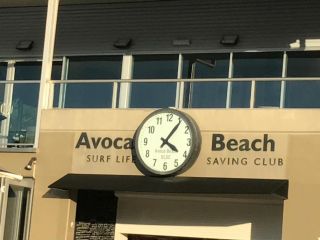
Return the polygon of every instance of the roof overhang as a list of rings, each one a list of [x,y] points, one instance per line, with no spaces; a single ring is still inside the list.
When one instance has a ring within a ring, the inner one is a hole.
[[[97,190],[116,191],[133,192],[156,193],[173,193],[196,194],[216,194],[249,195],[272,195],[279,198],[287,199],[288,195],[288,180],[249,179],[231,178],[213,178],[191,177],[170,177],[170,178],[138,176],[108,175],[76,174],[68,174],[50,185],[49,188],[53,188],[67,190],[90,190]]]

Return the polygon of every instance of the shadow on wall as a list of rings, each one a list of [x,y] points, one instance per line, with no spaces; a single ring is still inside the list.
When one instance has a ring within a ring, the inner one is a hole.
[[[223,227],[223,229],[235,229],[247,231],[250,223],[251,239],[254,240],[258,239],[261,240],[267,239],[280,240],[282,235],[283,203],[276,204],[266,201],[256,202],[252,201],[248,202],[215,200],[184,200],[174,199],[138,198],[120,198],[118,206],[117,223],[121,225],[125,228],[128,227],[134,229],[134,225],[142,225],[147,229],[153,226],[162,226],[175,227],[188,230],[195,226],[203,230],[215,231],[214,228]]]
[[[54,189],[50,189],[41,197],[48,199],[68,199],[76,201],[76,198],[73,193],[68,190]]]

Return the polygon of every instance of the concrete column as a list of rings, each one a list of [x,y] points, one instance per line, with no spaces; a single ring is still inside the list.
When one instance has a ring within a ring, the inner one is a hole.
[[[53,85],[54,84],[50,83],[51,79],[52,67],[54,48],[56,30],[58,11],[59,4],[59,0],[48,0],[47,16],[46,23],[45,35],[44,44],[43,55],[41,76],[39,96],[38,105],[37,118],[35,138],[35,142],[34,147],[37,148],[38,144],[39,133],[41,114],[41,110],[49,108],[52,106],[52,95],[53,89]]]

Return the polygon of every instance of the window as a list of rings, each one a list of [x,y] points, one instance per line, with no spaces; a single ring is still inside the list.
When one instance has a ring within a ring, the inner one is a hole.
[[[0,124],[1,128],[0,135],[0,148],[6,141],[6,134],[4,134],[4,125],[3,123],[7,117],[5,111],[5,89],[5,83],[0,83]],[[0,81],[5,81],[6,79],[7,68],[7,64],[5,63],[0,63]]]
[[[319,52],[288,52],[288,58],[287,77],[301,77],[301,80],[293,81],[287,81],[286,86],[285,107],[290,108],[320,108],[320,81],[316,81],[304,80],[303,77],[320,77],[320,56]]]
[[[190,83],[186,82],[184,86],[185,91],[184,96],[184,107],[207,108],[222,108],[226,107],[227,91],[228,84],[227,81],[223,81],[219,82],[200,82]],[[198,78],[227,78],[229,69],[229,54],[192,54],[188,55],[184,55],[183,64],[183,78],[187,78],[191,79]]]
[[[0,81],[4,81],[6,80],[7,64],[5,63],[0,63]],[[4,83],[0,83],[0,105],[1,115],[2,113],[2,109],[4,101],[5,85]]]
[[[37,114],[41,68],[42,63],[38,61],[30,62],[23,61],[12,64],[0,64],[0,81],[7,81],[0,84],[0,99],[1,103],[0,107],[2,119],[1,124],[0,142],[2,147],[32,147],[34,142]],[[56,67],[57,63],[55,63],[53,69],[53,73],[61,75],[61,63],[59,68]]]
[[[10,121],[8,137],[8,143],[15,143],[24,144],[33,143],[34,141],[36,122],[39,91],[39,83],[23,83],[24,81],[31,80],[40,80],[41,70],[41,62],[20,62],[15,64],[15,81],[19,82],[13,85],[12,104],[12,110],[10,116]]]
[[[67,108],[106,108],[112,106],[113,82],[108,83],[75,83],[61,84],[59,88],[55,87],[55,97],[54,102],[55,106]],[[96,56],[94,57],[71,57],[68,61],[68,68],[67,79],[70,80],[112,80],[121,78],[122,56]]]
[[[33,187],[33,180],[26,178],[22,180],[17,180],[1,176],[1,171],[0,173],[1,190],[3,188],[2,197],[0,200],[0,239],[9,240],[25,240],[29,239],[30,219],[32,201]]]
[[[282,65],[283,53],[276,53],[240,53],[234,54],[234,58],[233,62],[234,66],[233,77],[237,78],[274,77],[282,77]],[[256,81],[255,98],[255,103],[254,107],[279,106],[280,102],[280,88],[281,84],[280,81]],[[231,107],[245,108],[250,107],[251,87],[252,82],[248,81],[242,81],[238,82],[232,82],[232,88]]]
[[[177,83],[170,83],[166,82],[162,83],[152,83],[136,82],[132,83],[131,92],[131,96],[130,107],[135,108],[157,108],[175,106],[176,93],[176,89]],[[176,79],[178,70],[178,55],[139,55],[134,57],[133,79],[149,80],[152,79]]]

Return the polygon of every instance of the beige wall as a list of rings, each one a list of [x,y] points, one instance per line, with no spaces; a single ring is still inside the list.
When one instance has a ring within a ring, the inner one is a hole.
[[[289,193],[288,200],[285,201],[284,214],[284,240],[313,239],[317,240],[320,236],[320,230],[319,226],[320,220],[320,151],[319,145],[320,141],[320,136],[319,132],[314,134],[299,134],[291,136],[290,141],[290,147],[289,156],[290,164],[288,165]]]
[[[13,151],[13,152],[0,152],[0,169],[14,173],[26,177],[34,177],[35,173],[35,167],[32,168],[32,170],[26,170],[25,168],[31,159],[31,158],[36,157],[37,154],[35,153],[16,152],[15,153],[12,148],[10,151]]]
[[[187,237],[215,239],[250,240],[281,240],[282,216],[283,201],[230,198],[183,196],[140,194],[128,194],[118,193],[118,208],[115,240],[125,239],[128,234]]]
[[[76,205],[71,195],[68,191],[57,190],[48,188],[49,185],[66,174],[71,171],[71,151],[68,151],[68,146],[72,145],[72,134],[64,133],[64,134],[52,132],[42,132],[40,135],[38,159],[34,195],[30,239],[35,240],[51,239],[53,240],[72,239]]]
[[[109,132],[114,134],[134,132],[139,124],[152,110],[124,109],[77,109],[73,110],[45,110],[42,115],[39,148],[36,153],[0,153],[0,167],[25,176],[36,176],[31,228],[31,239],[35,240],[53,237],[49,239],[72,239],[76,204],[67,192],[48,189],[48,186],[66,174],[72,171],[72,160],[74,152],[74,137],[76,132],[86,131],[97,132]],[[289,182],[289,199],[284,201],[283,230],[283,240],[317,239],[320,235],[320,231],[318,226],[320,213],[320,182],[319,178],[320,162],[319,157],[320,149],[317,145],[320,141],[320,110],[303,110],[257,109],[249,110],[233,109],[227,110],[192,109],[186,110],[195,120],[204,134],[214,131],[230,134],[247,134],[268,133],[285,135],[287,139],[287,163],[285,175]],[[31,171],[22,170],[32,156],[37,156],[36,170],[35,174]]]

